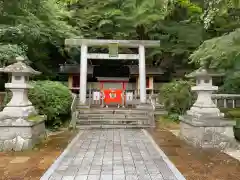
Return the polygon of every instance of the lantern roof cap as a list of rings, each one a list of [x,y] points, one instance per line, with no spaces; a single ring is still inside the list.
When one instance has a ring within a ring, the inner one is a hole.
[[[202,67],[198,69],[189,74],[188,74],[185,76],[189,78],[200,77],[219,77],[224,76],[224,73],[220,72],[222,73],[220,73],[210,69],[202,68]]]
[[[18,62],[16,62],[8,66],[1,68],[0,67],[0,72],[9,73],[21,73],[28,74],[37,75],[42,73],[40,72],[35,70],[31,67],[24,63],[25,60],[27,60],[23,58],[25,57],[19,56],[14,59]]]

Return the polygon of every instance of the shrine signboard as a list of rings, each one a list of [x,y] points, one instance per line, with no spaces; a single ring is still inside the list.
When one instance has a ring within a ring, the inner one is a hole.
[[[109,46],[109,57],[118,57],[118,43],[110,43]]]

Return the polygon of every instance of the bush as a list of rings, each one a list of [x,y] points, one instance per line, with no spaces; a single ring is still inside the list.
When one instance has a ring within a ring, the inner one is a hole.
[[[160,98],[165,107],[169,114],[179,114],[181,115],[185,113],[191,106],[193,102],[193,95],[191,91],[191,87],[193,84],[193,83],[189,81],[180,80],[178,81],[173,81],[169,83],[164,84],[160,89]]]
[[[71,94],[68,88],[61,83],[60,82],[46,81],[34,81],[36,82],[32,82],[33,87],[34,88],[29,90],[29,98],[35,107],[39,112],[39,114],[42,114],[47,115],[47,119],[46,124],[48,127],[55,128],[59,127],[70,115],[71,110],[70,110],[72,99]]]
[[[33,88],[28,91],[29,99],[41,115],[45,115],[47,116],[46,125],[47,127],[55,129],[62,125],[62,124],[70,115],[71,110],[70,110],[72,99],[71,94],[69,90],[66,86],[59,82],[47,81],[35,81],[31,83],[33,87]],[[4,100],[4,104],[6,105],[9,101],[11,97],[11,92],[8,92],[7,95]]]
[[[238,94],[240,93],[240,72],[235,72],[233,73],[228,75],[224,81],[224,83],[220,88],[219,92],[222,93]]]

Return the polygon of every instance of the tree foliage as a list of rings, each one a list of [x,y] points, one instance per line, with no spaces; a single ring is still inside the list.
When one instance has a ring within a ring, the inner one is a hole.
[[[193,53],[190,60],[200,65],[205,63],[211,59],[211,66],[222,67],[230,67],[229,63],[237,61],[238,36],[239,20],[239,0],[233,0],[157,0],[57,0],[10,0],[0,0],[0,65],[3,66],[11,62],[12,57],[19,55],[25,56],[32,62],[32,66],[45,74],[40,78],[48,78],[52,79],[56,78],[59,63],[63,63],[68,59],[74,59],[71,57],[79,57],[79,52],[76,48],[71,55],[66,56],[63,40],[69,37],[77,36],[85,38],[126,39],[161,40],[161,46],[147,52],[147,57],[148,63],[156,64],[172,72],[179,68],[192,68],[192,65],[188,65],[188,57]],[[135,51],[130,48],[125,51]],[[80,58],[76,58],[77,64]]]
[[[161,0],[157,1],[153,0],[114,0],[90,0],[86,1],[82,0],[77,2],[77,3],[71,6],[74,11],[74,14],[72,22],[76,24],[81,30],[84,37],[91,38],[125,39],[127,38],[138,39],[146,39],[147,33],[152,24],[156,23],[164,19],[168,11],[171,1],[165,0]]]
[[[208,64],[211,67],[235,68],[238,64],[239,58],[239,53],[238,53],[240,46],[240,0],[206,0],[205,3],[207,7],[203,14],[205,26],[213,37],[211,39],[207,40],[191,55],[190,59],[194,62],[200,65],[204,65]]]
[[[220,92],[223,93],[229,93],[236,94],[240,94],[240,71],[233,71],[235,72],[230,72],[228,76],[226,78],[225,82],[221,88],[220,87]]]
[[[216,68],[233,69],[240,68],[240,50],[239,52],[240,46],[240,28],[236,30],[235,31],[225,35],[208,40],[203,43],[190,57],[191,61],[195,63],[200,64],[200,66],[204,66],[206,65],[211,68]]]
[[[38,63],[38,61],[50,60],[50,53],[47,51],[42,51],[46,46],[50,47],[50,46],[59,48],[62,46],[64,38],[72,36],[74,32],[74,28],[68,24],[67,18],[70,18],[70,14],[64,7],[61,3],[54,0],[11,0],[11,2],[5,0],[1,0],[0,5],[0,58],[1,64],[6,64],[8,60],[16,56],[20,55],[24,55],[28,57],[37,67],[40,70],[44,69],[45,65],[44,63]]]
[[[214,23],[215,18],[219,17],[220,16],[228,15],[231,10],[234,9],[239,9],[240,7],[240,1],[238,0],[204,0],[205,6],[206,6],[206,10],[204,11],[203,18],[206,30],[212,23]]]
[[[226,78],[222,87],[221,86],[221,91],[225,93],[240,93],[239,89],[240,85],[239,81],[238,81],[240,65],[240,55],[239,51],[240,47],[240,0],[206,0],[205,2],[207,7],[203,15],[205,28],[206,28],[210,39],[206,40],[202,44],[190,57],[191,62],[196,64],[199,66],[204,66],[208,68],[223,69],[226,73]]]
[[[73,12],[73,18],[70,20],[72,24],[80,29],[82,37],[89,38],[118,39],[133,39],[156,40],[161,40],[161,47],[150,50],[147,54],[148,63],[162,64],[165,67],[169,67],[173,68],[174,64],[179,64],[183,63],[187,66],[187,61],[189,54],[193,52],[194,49],[198,47],[203,40],[203,28],[199,19],[202,9],[199,4],[193,3],[189,0],[159,0],[161,1],[149,0],[92,0],[88,1],[80,0],[75,3],[69,5],[69,7]]]

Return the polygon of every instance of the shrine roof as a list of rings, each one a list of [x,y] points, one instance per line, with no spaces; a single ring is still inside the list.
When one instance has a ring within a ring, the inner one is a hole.
[[[25,59],[22,57],[17,57],[16,60],[17,62],[10,65],[6,67],[0,68],[0,72],[9,73],[17,73],[32,74],[34,75],[41,74],[41,72],[35,70],[26,64],[24,62]]]
[[[78,64],[62,64],[64,65],[60,65],[60,73],[67,74],[75,74],[80,73],[80,65]],[[91,75],[92,73],[93,75],[93,66],[90,66],[88,65],[87,69],[88,67],[87,73]]]
[[[151,75],[159,75],[164,74],[164,71],[159,67],[154,66],[150,65],[146,65],[146,74]],[[128,68],[129,66],[130,74],[133,75],[138,75],[139,73],[139,66],[137,65],[129,65]]]
[[[60,65],[60,73],[69,74],[75,74],[80,73],[80,65],[78,64],[62,64],[64,65]],[[146,74],[151,75],[159,75],[164,74],[164,71],[159,67],[152,66],[150,65],[146,65]],[[139,73],[139,66],[137,65],[126,65],[129,69],[130,75],[138,75]],[[93,74],[94,70],[94,66],[90,65],[88,65],[88,68],[87,73],[89,74]]]

